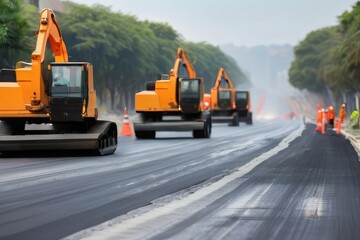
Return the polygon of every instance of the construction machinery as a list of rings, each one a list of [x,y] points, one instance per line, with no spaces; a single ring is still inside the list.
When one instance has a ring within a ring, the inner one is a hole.
[[[117,127],[114,122],[97,120],[98,115],[96,95],[93,79],[93,68],[91,63],[83,62],[69,62],[66,46],[61,34],[54,12],[50,9],[43,9],[40,14],[40,20],[37,38],[36,47],[31,56],[31,63],[18,62],[15,69],[1,69],[0,74],[0,94],[1,98],[0,105],[0,153],[23,151],[62,150],[83,150],[92,152],[100,155],[111,154],[115,152],[117,145]],[[55,60],[56,61],[43,68],[47,42],[51,47]]]
[[[236,110],[238,114],[238,117],[240,122],[244,122],[249,125],[253,124],[251,108],[250,96],[250,92],[248,91],[235,91],[235,96]]]
[[[239,122],[235,99],[235,89],[230,77],[227,72],[223,68],[219,68],[218,71],[217,76],[214,87],[211,88],[211,93],[205,95],[205,99],[206,98],[212,112],[212,118],[214,123],[229,123],[229,126],[239,126]]]
[[[163,74],[160,80],[148,83],[145,91],[138,92],[135,96],[135,109],[137,114],[133,121],[135,134],[138,139],[151,139],[156,137],[156,131],[193,131],[193,138],[210,138],[212,126],[211,118],[211,114],[209,110],[205,110],[203,96],[204,98],[204,82],[202,78],[196,77],[196,73],[184,51],[179,47],[173,69],[171,69],[169,75]]]

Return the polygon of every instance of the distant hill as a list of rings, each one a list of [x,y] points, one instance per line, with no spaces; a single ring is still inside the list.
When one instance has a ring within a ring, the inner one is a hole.
[[[289,87],[288,78],[288,70],[294,57],[293,52],[293,47],[290,45],[281,45],[259,46],[250,47],[236,46],[231,44],[220,46],[220,47],[224,52],[236,60],[238,64],[248,76],[254,87],[270,89],[278,91],[287,91]]]

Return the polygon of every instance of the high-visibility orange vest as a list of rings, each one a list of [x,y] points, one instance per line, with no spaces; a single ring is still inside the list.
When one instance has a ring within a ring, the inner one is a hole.
[[[343,105],[340,109],[339,115],[341,123],[343,123],[346,117],[345,105],[344,107]]]
[[[334,108],[331,106],[329,106],[328,111],[328,119],[330,120],[331,119],[335,119],[335,117]]]

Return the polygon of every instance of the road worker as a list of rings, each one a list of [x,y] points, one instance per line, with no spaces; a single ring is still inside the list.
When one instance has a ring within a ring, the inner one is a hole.
[[[345,104],[342,104],[340,109],[339,114],[340,122],[342,123],[344,122],[346,117],[346,113]]]
[[[350,127],[354,129],[358,129],[359,127],[359,113],[357,109],[354,109],[354,110],[351,115],[350,118]]]
[[[330,126],[334,126],[334,124],[335,114],[333,106],[330,105],[328,108],[327,115],[328,120],[328,124],[332,125]]]

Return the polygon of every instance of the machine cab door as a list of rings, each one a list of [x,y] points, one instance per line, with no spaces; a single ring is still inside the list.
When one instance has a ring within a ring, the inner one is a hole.
[[[236,105],[237,110],[246,110],[248,109],[249,99],[249,92],[247,91],[236,91],[235,97]]]
[[[231,91],[229,90],[219,90],[218,93],[218,104],[220,109],[225,110],[231,109]]]
[[[181,78],[180,81],[180,106],[183,113],[187,114],[191,114],[198,113],[200,110],[200,104],[202,100],[203,93],[202,84],[203,79],[201,78]]]
[[[87,70],[84,64],[78,63],[52,63],[50,66],[51,68],[49,92],[50,100],[50,111],[52,122],[79,122],[83,121],[83,113],[86,108],[88,89],[87,74]]]

